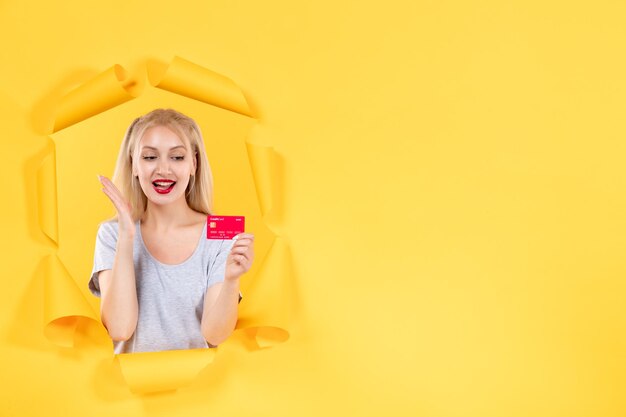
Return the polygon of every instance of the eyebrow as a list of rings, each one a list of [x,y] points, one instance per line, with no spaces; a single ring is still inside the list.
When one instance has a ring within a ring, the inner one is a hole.
[[[146,149],[158,150],[157,148],[149,146],[143,146],[141,150]],[[179,146],[175,146],[169,149],[172,150],[179,148],[182,148],[186,150],[185,146],[181,145],[177,145]]]

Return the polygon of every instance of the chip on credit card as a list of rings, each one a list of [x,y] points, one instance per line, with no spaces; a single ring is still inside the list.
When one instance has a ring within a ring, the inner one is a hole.
[[[236,235],[244,232],[245,222],[245,216],[214,216],[212,215],[207,217],[207,239],[231,239]]]

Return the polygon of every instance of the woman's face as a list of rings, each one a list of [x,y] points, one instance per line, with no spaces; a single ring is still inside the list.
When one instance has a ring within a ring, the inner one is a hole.
[[[156,204],[168,204],[181,198],[185,199],[185,192],[190,179],[190,175],[195,174],[196,166],[195,156],[186,140],[182,140],[176,133],[164,126],[155,126],[146,130],[139,143],[133,166],[134,174],[138,177],[142,190],[150,201]]]

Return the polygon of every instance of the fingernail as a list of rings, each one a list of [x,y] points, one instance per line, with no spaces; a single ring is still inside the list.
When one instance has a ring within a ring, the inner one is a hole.
[[[97,175],[98,180],[101,181],[101,176],[99,175]]]

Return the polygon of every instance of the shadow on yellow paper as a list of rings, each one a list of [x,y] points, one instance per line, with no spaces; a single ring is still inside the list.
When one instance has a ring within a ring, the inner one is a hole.
[[[276,214],[280,174],[277,170],[276,157],[273,148],[254,144],[249,141],[250,132],[256,120],[240,88],[231,79],[176,56],[169,64],[147,60],[138,74],[131,75],[118,64],[77,87],[62,98],[57,105],[52,131],[48,133],[54,144],[37,172],[39,225],[57,249],[44,262],[44,333],[51,343],[71,349],[78,338],[90,337],[98,343],[112,344],[99,318],[99,300],[88,291],[87,284],[92,265],[95,238],[99,222],[115,214],[102,192],[96,174],[111,175],[125,129],[134,118],[156,108],[173,108],[195,119],[203,133],[207,155],[213,170],[215,213],[246,215],[246,230],[255,234],[256,261],[241,283],[242,299],[236,330],[248,350],[269,347],[287,340],[294,303],[294,298],[288,246],[273,224]],[[213,360],[218,348],[124,354],[114,356],[132,393],[144,393],[173,390],[189,384]]]

